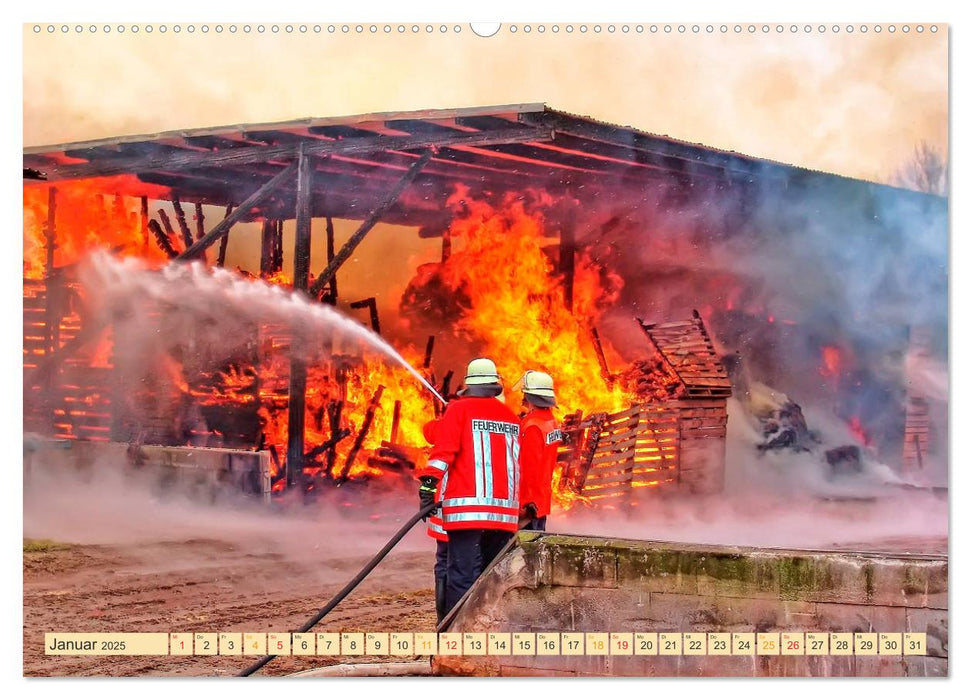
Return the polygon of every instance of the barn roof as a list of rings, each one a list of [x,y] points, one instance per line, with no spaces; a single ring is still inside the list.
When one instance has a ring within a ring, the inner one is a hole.
[[[364,218],[427,150],[432,156],[383,218],[388,222],[421,225],[440,217],[443,201],[459,182],[476,191],[497,192],[541,186],[554,194],[565,191],[588,196],[663,183],[678,183],[688,188],[748,186],[773,181],[784,187],[816,178],[836,179],[868,188],[891,188],[691,143],[552,109],[542,104],[513,104],[484,107],[377,113],[343,117],[312,118],[265,124],[235,125],[130,136],[24,149],[23,162],[25,183],[108,176],[132,176],[125,193],[150,195],[156,185],[166,186],[183,201],[220,205],[238,204],[293,162],[300,148],[313,159],[314,215],[359,219]],[[279,208],[278,218],[292,218],[295,187],[285,185],[263,206]]]

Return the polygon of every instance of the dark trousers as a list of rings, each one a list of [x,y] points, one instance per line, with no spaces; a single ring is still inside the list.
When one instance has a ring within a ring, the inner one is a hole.
[[[434,575],[436,580],[445,580],[447,573],[447,565],[448,545],[447,541],[436,540],[436,555],[434,567]]]
[[[447,556],[448,550],[448,542],[436,540],[436,556],[434,568],[435,586],[435,599],[437,622],[441,622],[448,611],[446,607]]]
[[[545,531],[546,527],[547,516],[543,516],[538,518],[532,518],[524,525],[520,529],[524,530]]]
[[[449,531],[447,562],[446,604],[448,611],[452,609],[515,533],[501,530],[470,529]]]

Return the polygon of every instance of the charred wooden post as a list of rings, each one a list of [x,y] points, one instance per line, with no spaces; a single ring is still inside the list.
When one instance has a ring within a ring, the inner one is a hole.
[[[188,225],[186,215],[178,197],[172,196],[172,205],[174,210],[185,247],[187,249],[193,245],[194,241],[193,237]]]
[[[332,216],[326,218],[326,236],[327,260],[329,266],[335,257],[335,234]],[[329,283],[329,289],[323,300],[332,305],[336,305],[338,296],[338,288],[336,270]]]
[[[299,159],[297,181],[296,230],[294,242],[294,261],[293,286],[295,290],[305,290],[309,288],[310,261],[312,242],[312,235],[311,224],[312,210],[313,166],[309,158],[301,152]],[[282,235],[282,221],[280,229]]]
[[[148,197],[143,195],[140,199],[140,220],[139,218],[140,229],[142,236],[142,245],[143,249],[147,249],[149,240],[149,236],[148,223],[149,219],[148,202]]]
[[[454,373],[451,369],[446,373],[438,394],[447,399],[449,398],[451,387],[451,383]],[[436,417],[440,416],[444,413],[445,407],[440,402],[436,401],[433,404],[433,409]]]
[[[284,182],[292,178],[298,168],[295,161],[264,184],[248,197],[221,222],[188,249],[179,255],[179,259],[190,259],[207,249],[218,239],[228,232],[230,228],[252,210],[266,199]]]
[[[390,437],[389,441],[392,445],[397,444],[397,441],[400,424],[400,418],[402,403],[400,400],[396,400],[394,404]]]
[[[594,346],[601,372],[601,376],[609,386],[614,382],[608,367],[602,343],[598,332],[595,327],[590,327],[590,333],[591,339]]]
[[[217,259],[217,265],[220,267],[224,267],[228,245],[229,235],[229,230],[227,229],[220,239],[220,244]],[[226,208],[224,219],[229,217],[233,209],[233,205],[229,204]]]
[[[430,369],[433,353],[435,341],[435,335],[430,335],[427,340],[423,364],[423,368],[427,370]]]
[[[310,290],[311,297],[319,298],[324,286],[328,283],[339,268],[352,254],[367,234],[394,203],[400,195],[414,180],[425,165],[431,159],[432,151],[426,151],[409,169],[402,177],[381,203],[377,206],[344,245],[317,278]]]
[[[443,397],[448,397],[451,390],[451,383],[454,373],[452,370],[449,370],[444,377],[440,392]]]
[[[369,402],[362,425],[342,468],[337,480],[338,485],[346,480],[358,453],[364,442],[370,429],[376,411],[379,405],[381,396],[385,388],[383,385],[379,385]]]
[[[343,401],[332,401],[327,403],[327,409],[331,438],[328,446],[326,458],[326,471],[328,475],[332,475],[337,456],[336,447],[339,440],[335,439],[336,435],[349,431],[344,431],[340,426],[343,405]]]
[[[260,275],[261,278],[267,278],[272,272],[272,252],[273,220],[266,219],[262,221],[261,236]]]
[[[195,239],[198,240],[202,238],[205,233],[203,208],[201,203],[195,203],[196,234]]]
[[[298,329],[294,327],[291,347],[288,398],[288,444],[287,461],[291,485],[304,489],[304,480],[305,407],[306,403],[307,367],[304,353],[305,340]],[[312,165],[301,149],[298,161],[296,209],[296,234],[294,244],[294,290],[306,291],[309,281],[309,262],[311,246]],[[274,226],[274,231],[282,229],[278,226]]]
[[[370,324],[375,333],[380,334],[380,327],[377,306],[375,297],[370,297],[365,299],[353,302],[350,304],[350,308],[357,309],[367,308],[369,310]]]
[[[49,355],[54,352],[56,345],[55,341],[58,323],[52,302],[52,285],[54,273],[54,258],[56,247],[56,229],[55,225],[56,209],[56,188],[50,187],[48,191],[48,212],[44,232],[46,244],[45,275],[46,288],[45,293],[45,354]]]
[[[162,229],[159,223],[152,218],[148,223],[148,229],[152,233],[159,248],[171,259],[175,259],[179,255],[173,246],[170,238]]]
[[[280,272],[283,268],[283,220],[281,219],[276,221],[276,230],[274,236],[274,248],[273,267],[275,272]]]
[[[160,208],[157,212],[162,225],[170,245],[174,250],[174,246],[171,246],[172,241],[176,239],[176,235],[170,219],[164,209]]]
[[[563,279],[564,304],[569,311],[573,309],[576,242],[575,232],[570,221],[560,231],[559,271]]]

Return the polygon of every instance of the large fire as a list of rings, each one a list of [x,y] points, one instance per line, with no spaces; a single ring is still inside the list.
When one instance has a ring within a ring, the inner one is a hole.
[[[547,238],[541,206],[549,203],[541,194],[534,199],[509,195],[499,208],[471,199],[462,188],[449,199],[449,206],[466,214],[454,220],[449,230],[456,249],[443,265],[442,276],[447,286],[469,299],[469,308],[459,322],[459,327],[485,343],[486,352],[513,383],[528,369],[546,371],[555,378],[559,405],[566,410],[615,411],[629,405],[629,398],[621,388],[608,386],[601,377],[600,366],[589,338],[589,330],[599,319],[605,306],[615,301],[622,284],[620,278],[599,268],[586,254],[577,259],[572,310],[565,304],[562,285],[542,247]]]
[[[149,242],[146,224],[142,219],[139,199],[122,194],[136,189],[150,191],[153,198],[165,197],[168,190],[159,186],[147,186],[130,175],[57,183],[54,194],[55,208],[53,220],[55,243],[53,260],[55,268],[62,268],[77,262],[96,249],[111,249],[123,255],[132,255],[162,262],[168,258],[158,247]],[[24,215],[24,278],[43,279],[46,272],[47,238],[51,184],[32,184],[23,188]]]
[[[448,202],[454,213],[449,233],[454,249],[439,271],[445,287],[464,301],[454,329],[496,361],[507,385],[506,400],[518,410],[518,396],[510,388],[526,369],[544,370],[555,377],[560,412],[617,411],[631,404],[622,383],[610,384],[604,379],[589,332],[620,292],[621,279],[601,268],[585,251],[578,251],[573,279],[573,304],[568,308],[554,262],[544,249],[555,249],[555,231],[549,231],[543,214],[552,202],[543,192],[508,197],[498,206],[473,199],[460,188]],[[421,426],[434,415],[433,398],[403,369],[359,351],[351,356],[338,355],[309,357],[305,422],[305,452],[312,454],[305,471],[318,479],[332,480],[381,477],[398,457],[397,468],[419,459],[426,447]],[[36,281],[51,279],[95,249],[106,248],[121,256],[137,256],[161,265],[171,256],[162,249],[181,250],[179,236],[159,243],[146,226],[157,206],[170,194],[162,188],[151,189],[152,199],[128,196],[138,182],[126,177],[57,183],[54,218],[49,220],[50,186],[39,184],[24,187],[24,277]],[[250,359],[228,358],[223,365],[201,370],[181,356],[166,355],[156,374],[169,377],[172,391],[152,400],[207,409],[218,406],[252,416],[260,434],[251,446],[272,449],[275,473],[281,476],[287,452],[290,339],[286,328],[263,326],[257,332],[261,350]],[[231,438],[216,425],[198,419],[198,409],[192,425],[174,433],[195,444],[220,445]],[[112,336],[106,332],[91,357],[91,366],[112,368]],[[291,278],[281,270],[267,275],[267,282],[291,287]],[[334,415],[339,409],[338,429],[344,435],[330,450],[317,450],[334,438]],[[422,355],[411,346],[401,352],[416,367]],[[557,494],[561,505],[569,505],[577,496],[567,491]],[[52,262],[46,255],[52,223],[55,245]],[[446,358],[458,370],[470,358]],[[603,350],[615,360],[616,352],[605,342]]]

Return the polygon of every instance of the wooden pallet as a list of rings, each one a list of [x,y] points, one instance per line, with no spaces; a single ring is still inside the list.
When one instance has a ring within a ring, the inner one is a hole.
[[[609,503],[626,506],[632,502],[634,489],[676,483],[678,478],[680,434],[678,411],[663,404],[641,404],[621,412],[607,416],[603,422],[598,440],[582,483],[582,494],[594,503]]]
[[[680,379],[684,387],[683,396],[701,398],[727,398],[731,396],[731,382],[699,314],[695,312],[691,319],[661,324],[646,324],[638,318],[639,324],[652,346]]]

